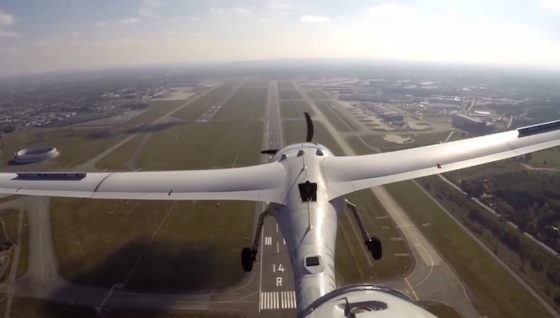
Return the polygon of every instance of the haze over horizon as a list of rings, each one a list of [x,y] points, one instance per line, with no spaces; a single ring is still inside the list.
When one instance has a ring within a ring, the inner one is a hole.
[[[7,0],[0,3],[0,76],[45,72],[163,64],[282,59],[366,59],[419,62],[474,64],[546,69],[560,69],[560,0],[523,1],[443,1],[439,0],[419,1],[367,1],[323,2],[278,0],[246,1],[228,1],[218,0],[199,2],[171,0],[99,1],[30,0],[24,1]]]

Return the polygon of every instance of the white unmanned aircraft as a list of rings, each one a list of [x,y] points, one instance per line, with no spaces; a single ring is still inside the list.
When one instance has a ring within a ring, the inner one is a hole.
[[[288,146],[280,150],[263,150],[264,154],[274,155],[272,162],[248,167],[226,169],[179,171],[78,173],[50,172],[0,173],[0,193],[9,194],[107,199],[170,200],[244,200],[268,202],[269,206],[260,216],[259,225],[254,236],[252,247],[242,249],[242,266],[245,271],[250,271],[256,258],[260,233],[265,215],[275,217],[281,227],[291,259],[296,287],[298,317],[434,317],[429,313],[413,304],[405,295],[381,286],[365,284],[336,289],[335,278],[335,246],[338,214],[347,208],[351,210],[360,229],[366,246],[375,260],[382,257],[381,243],[377,237],[370,237],[362,223],[357,209],[344,199],[344,195],[366,188],[450,171],[504,159],[560,145],[560,120],[469,139],[391,152],[357,156],[335,156],[323,145],[312,143],[313,127],[309,114],[305,114],[307,125],[307,142]]]

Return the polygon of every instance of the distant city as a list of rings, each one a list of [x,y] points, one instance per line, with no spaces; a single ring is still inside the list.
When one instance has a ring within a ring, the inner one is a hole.
[[[308,85],[315,86],[327,93],[336,94],[336,98],[354,109],[357,115],[371,117],[373,126],[379,125],[388,130],[422,130],[427,121],[437,126],[437,122],[452,123],[453,127],[473,133],[485,133],[554,118],[558,113],[560,102],[560,75],[517,74],[513,71],[493,70],[470,70],[466,68],[453,68],[447,69],[412,66],[406,71],[404,67],[370,66],[370,70],[349,67],[343,73],[335,67],[322,68],[320,64],[312,64],[306,73],[314,75],[305,79]],[[198,70],[165,68],[161,70],[154,69],[117,72],[117,71],[81,74],[52,74],[0,80],[0,130],[6,134],[23,127],[58,127],[110,118],[116,123],[135,116],[146,110],[151,99],[164,99],[178,93],[194,93],[207,84],[213,78],[201,77]],[[241,66],[237,65],[222,69],[223,73],[254,77],[266,77],[277,74],[268,63],[260,68],[250,64]],[[284,76],[299,72],[296,65],[287,65]],[[213,68],[209,73],[224,78],[219,69]],[[348,69],[355,69],[355,74],[349,73]]]

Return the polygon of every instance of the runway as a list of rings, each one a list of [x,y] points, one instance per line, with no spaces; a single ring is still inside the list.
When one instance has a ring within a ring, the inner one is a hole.
[[[283,236],[276,221],[273,217],[267,217],[264,224],[261,239],[259,254],[260,261],[258,265],[259,277],[259,296],[258,311],[262,316],[269,317],[295,316],[296,301],[293,274],[290,260]],[[282,126],[280,114],[277,84],[275,81],[270,81],[269,86],[266,116],[263,143],[264,149],[280,149],[283,145],[283,139]]]

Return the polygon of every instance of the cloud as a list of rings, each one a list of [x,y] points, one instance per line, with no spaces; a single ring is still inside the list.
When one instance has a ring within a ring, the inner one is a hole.
[[[212,13],[227,14],[233,14],[241,16],[249,16],[253,13],[250,10],[243,7],[237,7],[225,8],[221,7],[215,8],[216,7],[212,7],[208,10]]]
[[[98,21],[96,24],[97,27],[99,28],[103,28],[107,27],[108,23],[107,25],[107,22],[103,21]]]
[[[156,12],[157,8],[163,5],[163,2],[159,0],[143,0],[141,5],[138,11],[140,16],[148,18],[152,18],[157,16]]]
[[[3,37],[17,37],[19,33],[15,32],[5,31],[4,29],[5,27],[13,25],[15,21],[15,19],[12,15],[5,13],[0,8],[0,38]]]
[[[42,40],[37,42],[32,46],[39,49],[43,49],[48,46],[48,42],[44,40]]]
[[[540,3],[542,7],[548,10],[554,11],[560,13],[560,0],[541,0]]]
[[[331,21],[331,19],[327,17],[323,16],[316,15],[316,16],[309,15],[305,15],[300,18],[300,22],[309,23],[326,23]]]
[[[0,28],[14,24],[15,19],[14,18],[12,15],[6,13],[5,14],[1,8],[0,11]]]
[[[274,11],[290,11],[294,8],[293,7],[292,3],[284,1],[280,1],[276,0],[277,1],[268,1],[265,6],[266,6],[267,9]]]
[[[128,18],[120,20],[121,23],[124,24],[135,24],[140,22],[140,19],[133,17],[129,18]]]
[[[251,15],[251,11],[245,8],[241,7],[237,7],[233,8],[230,8],[229,11],[236,14],[244,16],[248,16]]]
[[[399,20],[403,19],[412,18],[416,17],[418,14],[416,10],[412,7],[404,5],[393,3],[384,3],[369,8],[368,12],[370,17],[381,19]]]
[[[0,38],[4,37],[5,38],[14,38],[19,36],[20,35],[16,32],[11,32],[5,31],[0,29]]]

